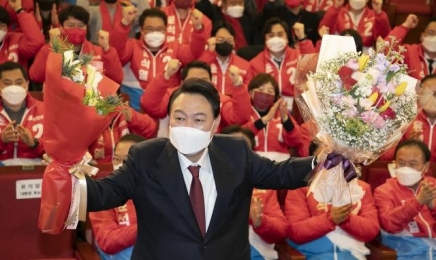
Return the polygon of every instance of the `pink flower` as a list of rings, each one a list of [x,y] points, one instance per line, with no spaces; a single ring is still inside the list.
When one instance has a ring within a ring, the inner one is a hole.
[[[362,98],[359,101],[360,108],[361,107],[366,111],[371,110],[372,108],[372,103],[374,103],[370,100],[366,98]]]
[[[385,121],[377,112],[373,111],[366,111],[362,113],[361,114],[361,119],[366,123],[370,124],[376,128],[379,129],[383,128],[385,124]]]
[[[359,69],[359,65],[357,61],[352,59],[353,60],[350,60],[348,61],[346,66],[354,70],[358,70]]]
[[[376,128],[379,129],[383,128],[385,124],[385,120],[379,115],[376,113],[377,114],[377,118],[376,119],[373,123],[372,125]]]
[[[342,115],[346,117],[351,118],[356,117],[358,114],[358,112],[356,108],[354,107],[349,109],[348,109],[342,112]]]
[[[342,96],[342,101],[345,106],[350,107],[354,107],[356,104],[357,102],[358,101],[351,96],[347,95],[346,96]]]

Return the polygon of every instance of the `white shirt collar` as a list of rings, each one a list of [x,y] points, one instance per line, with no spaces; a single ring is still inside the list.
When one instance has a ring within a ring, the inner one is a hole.
[[[208,148],[206,148],[202,155],[198,161],[199,162],[192,162],[184,155],[178,151],[177,152],[180,163],[182,170],[182,171],[188,168],[189,166],[194,165],[200,165],[201,168],[206,171],[211,172],[209,159]]]

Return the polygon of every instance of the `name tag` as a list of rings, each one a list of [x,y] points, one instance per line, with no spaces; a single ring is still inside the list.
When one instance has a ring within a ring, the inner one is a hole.
[[[409,228],[409,232],[413,234],[414,233],[419,233],[419,228],[416,222],[417,221],[412,221],[408,223]]]

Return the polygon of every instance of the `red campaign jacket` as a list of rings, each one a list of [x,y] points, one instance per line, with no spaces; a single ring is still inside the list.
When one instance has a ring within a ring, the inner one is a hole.
[[[165,7],[161,8],[162,11],[166,13],[168,22],[167,25],[167,36],[166,41],[167,43],[176,42],[180,44],[190,44],[193,33],[195,31],[192,25],[191,18],[191,10],[184,21],[182,22],[177,14],[175,5],[173,3]],[[204,35],[205,39],[209,39],[211,35],[212,26],[212,22],[210,20],[207,16],[203,14],[202,21],[203,29],[205,33]],[[202,45],[197,45],[196,48],[201,48]]]
[[[312,192],[308,197],[307,194],[309,187],[305,187],[294,190],[289,190],[285,202],[285,215],[289,224],[287,232],[287,237],[296,243],[301,244],[309,242],[319,238],[334,230],[336,226],[332,219],[330,214],[331,204],[320,203],[315,200]],[[364,197],[358,202],[353,203],[353,210],[347,219],[338,225],[351,236],[360,241],[365,242],[369,241],[375,237],[379,232],[379,224],[377,220],[377,211],[375,207],[370,187],[367,183],[359,180],[358,182],[364,191]]]
[[[383,11],[377,15],[372,9],[365,7],[361,18],[359,24],[355,25],[352,21],[351,17],[348,13],[350,7],[349,5],[340,8],[336,8],[333,6],[329,8],[322,19],[319,24],[319,29],[323,26],[329,27],[329,33],[339,33],[346,29],[353,29],[357,30],[360,34],[363,42],[363,46],[368,47],[373,47],[377,39],[380,35],[383,39],[388,35],[391,30],[387,14]]]
[[[157,130],[157,122],[146,114],[142,114],[132,109],[132,118],[130,122],[126,122],[124,115],[121,113],[117,116],[109,127],[104,130],[98,139],[94,141],[88,149],[94,159],[99,163],[107,163],[111,162],[116,143],[120,140],[121,137],[129,133],[134,133],[143,136],[147,138],[151,138],[155,137]]]
[[[97,243],[101,250],[107,254],[115,254],[125,249],[134,245],[136,241],[137,231],[137,224],[136,211],[132,200],[128,200],[126,204],[120,207],[108,210],[88,213],[94,235]]]
[[[311,127],[317,127],[310,121],[305,121],[300,127],[301,137],[302,143],[299,150],[298,151],[299,156],[304,157],[310,156],[309,155],[309,147],[312,140],[312,131]]]
[[[155,56],[146,47],[143,39],[136,40],[128,38],[130,31],[130,26],[125,26],[119,23],[114,26],[114,33],[119,40],[114,42],[114,47],[118,50],[119,58],[123,66],[129,62],[132,71],[141,85],[142,89],[146,89],[150,82],[160,73],[165,70],[166,63],[172,59],[179,59],[183,65],[200,57],[204,51],[203,47],[199,48],[198,46],[205,46],[206,42],[205,29],[199,30],[195,30],[192,34],[192,41],[190,45],[180,44],[176,42],[165,43]]]
[[[431,152],[431,156],[430,161],[432,162],[436,162],[436,123],[433,125],[431,125],[427,117],[422,110],[415,119],[410,125],[406,131],[403,135],[401,141],[399,142],[409,139],[413,131],[414,126],[416,123],[414,122],[420,122],[422,125],[423,134],[422,135],[423,139],[422,141],[427,144]],[[396,147],[395,146],[382,155],[381,160],[389,161],[394,159],[394,152]]]
[[[141,106],[147,114],[155,118],[165,118],[167,114],[167,106],[170,96],[178,87],[169,87],[172,86],[178,86],[178,80],[174,77],[167,81],[162,74],[155,78],[141,97]],[[233,97],[220,94],[221,107],[220,111],[221,117],[221,122],[220,127],[224,127],[233,124],[245,124],[249,119],[251,103],[250,105],[250,97],[247,90],[247,87],[245,85],[238,87],[232,86]]]
[[[276,243],[282,241],[285,237],[288,224],[284,215],[281,209],[277,200],[277,192],[274,190],[263,190],[254,188],[252,196],[257,197],[261,199],[263,203],[262,221],[259,226],[253,229],[264,241],[271,244]],[[251,218],[248,224],[253,225]]]
[[[231,80],[226,70],[224,73],[221,69],[221,67],[217,59],[217,53],[209,51],[205,51],[199,60],[203,61],[210,65],[212,73],[212,82],[217,89],[219,93],[229,95],[231,96],[232,87]],[[231,54],[229,57],[227,71],[231,65],[237,66],[240,70],[240,74],[245,84],[248,85],[247,76],[250,69],[250,63],[247,61],[241,58],[235,54]]]
[[[255,109],[254,107],[251,107],[251,114],[250,121],[243,126],[252,130],[255,135],[255,139],[256,143],[253,150],[256,151],[268,153],[269,152],[276,152],[285,154],[290,155],[289,147],[299,147],[302,145],[301,140],[302,136],[301,135],[300,128],[296,121],[289,114],[289,117],[294,125],[294,129],[289,132],[284,129],[281,119],[279,111],[276,113],[275,118],[270,121],[265,128],[259,130],[255,127],[254,123],[261,118],[261,117]]]
[[[16,123],[25,127],[32,133],[33,137],[39,139],[39,144],[37,147],[33,148],[28,147],[27,145],[20,140],[18,141],[16,147],[14,142],[7,143],[3,143],[0,137],[0,161],[8,159],[19,158],[40,158],[44,153],[43,140],[43,132],[44,104],[40,101],[33,98],[27,93],[26,102],[26,110],[23,116],[22,121]],[[11,121],[3,107],[2,101],[0,101],[0,134],[4,129]],[[14,157],[15,151],[16,153],[16,157]]]
[[[9,15],[10,20],[10,24],[8,30],[12,32],[17,31],[23,31],[24,33],[24,27],[28,26],[26,25],[28,24],[24,23],[23,24],[19,22],[19,18],[20,14],[17,15],[16,11],[10,7],[9,2],[8,0],[0,0],[0,6],[4,7],[5,8]],[[34,1],[32,0],[22,0],[21,5],[22,3],[22,8],[28,13],[33,16],[34,6]]]
[[[415,197],[416,195],[412,190],[399,184],[396,178],[390,178],[383,184],[375,189],[374,196],[375,204],[378,210],[379,219],[381,227],[388,233],[397,233],[405,230],[409,232],[414,236],[419,237],[435,237],[436,221],[435,222],[436,210],[430,210],[425,204],[424,206],[419,203]],[[425,177],[425,179],[436,185],[436,179],[432,177]],[[408,225],[412,222],[416,222],[416,225]],[[417,226],[419,230],[415,230]]]
[[[109,78],[118,83],[122,82],[124,76],[121,64],[119,60],[118,55],[115,49],[111,47],[108,51],[104,52],[100,46],[93,45],[90,41],[85,40],[82,46],[81,54],[93,54],[93,61],[99,61],[103,62],[104,74]],[[41,49],[36,56],[34,62],[29,71],[30,79],[34,82],[38,83],[42,83],[45,81],[46,69],[46,62],[51,48],[49,44],[45,44]]]
[[[299,49],[294,49],[286,46],[285,56],[279,69],[276,64],[272,59],[268,49],[267,48],[250,61],[250,68],[249,73],[247,81],[249,82],[255,76],[259,73],[267,73],[273,75],[277,81],[280,89],[281,94],[284,96],[294,96],[294,90],[295,78],[297,70],[297,65],[301,55],[302,54],[312,53],[315,52],[315,48],[310,40],[306,40],[299,43]]]
[[[18,14],[18,22],[22,28],[22,32],[8,32],[5,37],[3,43],[0,47],[0,63],[3,63],[7,61],[11,61],[20,63],[26,69],[28,65],[28,60],[34,57],[40,48],[44,45],[45,41],[44,37],[39,29],[34,17],[31,13],[22,12]]]
[[[303,3],[303,8],[308,11],[310,12],[325,11],[326,11],[334,4],[334,0],[320,0],[322,1],[316,0],[305,0]]]

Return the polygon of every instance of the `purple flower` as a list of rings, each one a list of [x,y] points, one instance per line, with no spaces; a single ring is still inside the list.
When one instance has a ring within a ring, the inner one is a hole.
[[[377,112],[373,111],[366,111],[362,113],[361,114],[361,119],[366,123],[370,124],[376,128],[379,129],[383,128],[385,124],[385,121]]]
[[[400,66],[397,64],[391,64],[389,68],[390,71],[395,72],[399,71],[400,70]]]

